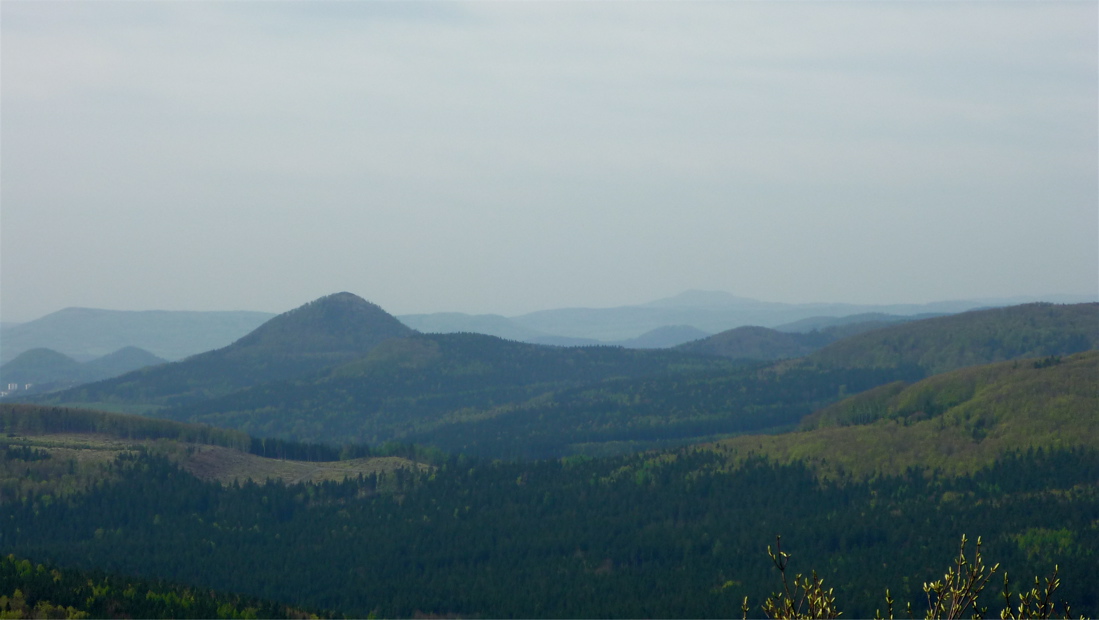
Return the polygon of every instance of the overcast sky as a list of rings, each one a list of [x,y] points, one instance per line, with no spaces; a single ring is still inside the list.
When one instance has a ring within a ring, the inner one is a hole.
[[[245,309],[281,312],[333,291],[352,291],[395,313],[453,311],[513,314],[554,307],[601,307],[645,302],[689,289],[719,290],[770,301],[893,303],[1056,293],[1099,294],[1099,19],[1096,2],[782,2],[529,2],[415,3],[321,2],[5,2],[0,3],[0,319],[23,322],[68,306],[126,309]]]

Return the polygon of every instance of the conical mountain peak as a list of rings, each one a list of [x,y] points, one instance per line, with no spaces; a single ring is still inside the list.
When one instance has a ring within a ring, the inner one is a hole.
[[[275,317],[227,348],[226,352],[260,349],[269,354],[272,349],[284,349],[287,354],[363,355],[380,342],[390,338],[407,336],[416,333],[376,305],[348,292],[342,292],[323,297]]]
[[[385,340],[409,336],[416,333],[379,307],[350,293],[337,293],[316,300],[273,318],[227,347],[199,354],[177,362],[143,370],[99,383],[79,387],[59,396],[77,402],[96,402],[110,399],[146,404],[174,406],[228,393],[263,383],[300,377],[365,356],[374,347]]]

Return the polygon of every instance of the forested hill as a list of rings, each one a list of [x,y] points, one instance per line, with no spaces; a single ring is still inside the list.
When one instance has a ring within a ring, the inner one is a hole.
[[[562,390],[591,391],[628,381],[694,381],[704,377],[727,375],[738,368],[727,360],[689,355],[671,351],[648,351],[609,347],[560,348],[514,342],[477,334],[425,334],[383,343],[364,358],[335,368],[321,376],[269,383],[215,399],[160,411],[159,416],[242,429],[253,434],[322,442],[358,442],[374,444],[391,440],[420,441],[448,449],[471,451],[496,456],[551,456],[567,453],[567,444],[577,440],[576,421],[564,414],[555,395]],[[480,439],[470,444],[428,440],[426,434],[438,431],[443,436],[469,432],[480,437],[481,432],[501,432],[487,430],[502,420],[514,425],[516,419],[523,424],[535,423],[534,436],[511,437],[486,452]],[[624,431],[630,415],[625,413],[610,425],[612,430]],[[591,410],[583,427],[595,426],[599,410]],[[553,447],[534,451],[533,442]]]
[[[1099,303],[1063,305],[1037,303],[1009,307],[973,311],[905,323],[845,338],[807,356],[806,362],[828,367],[884,367],[919,366],[929,375],[968,366],[1020,358],[1070,354],[1099,347]]]
[[[799,432],[770,436],[737,437],[714,444],[713,448],[736,459],[755,454],[779,461],[805,460],[833,473],[840,470],[866,476],[900,473],[913,466],[927,466],[954,473],[971,472],[991,463],[1006,452],[1038,448],[1084,447],[1099,450],[1099,351],[1090,351],[1066,357],[1035,358],[959,369],[914,383],[895,382],[851,397],[812,414],[803,421]]]
[[[364,356],[375,346],[391,338],[407,337],[415,332],[375,305],[349,293],[338,293],[321,298],[289,312],[277,316],[227,347],[193,356],[182,361],[143,370],[60,393],[40,402],[57,404],[90,403],[142,411],[206,399],[265,382],[301,376]]]

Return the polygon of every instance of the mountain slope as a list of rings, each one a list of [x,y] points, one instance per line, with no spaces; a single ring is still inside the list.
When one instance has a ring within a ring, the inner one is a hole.
[[[806,334],[782,332],[763,327],[753,326],[737,327],[700,340],[679,345],[676,349],[694,354],[711,355],[737,359],[772,360],[800,357],[818,349],[833,340],[817,331]]]
[[[937,375],[908,386],[896,383],[860,394],[823,409],[805,419],[802,432],[771,436],[743,436],[714,444],[713,449],[743,457],[749,454],[765,455],[781,462],[808,460],[833,473],[839,470],[866,476],[887,473],[898,474],[913,466],[926,466],[952,473],[973,472],[1006,453],[1034,448],[1099,448],[1099,351],[1090,351],[1063,358],[1028,359],[966,368]]]
[[[254,385],[301,376],[366,355],[373,347],[391,338],[405,337],[415,333],[375,305],[349,293],[340,293],[321,298],[272,319],[227,347],[193,356],[183,361],[141,370],[113,379],[80,387],[57,394],[47,401],[54,404],[93,403],[121,404],[140,410],[197,401],[225,394]]]
[[[892,367],[915,365],[922,368],[930,375],[968,366],[1020,358],[1069,354],[1099,347],[1099,303],[1064,305],[1039,303],[967,312],[901,324],[856,335],[836,342],[806,357],[805,362],[828,367]]]

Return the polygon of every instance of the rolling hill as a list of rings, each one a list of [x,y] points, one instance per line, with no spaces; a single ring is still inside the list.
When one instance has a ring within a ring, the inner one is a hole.
[[[806,363],[829,367],[895,367],[917,365],[930,375],[968,366],[1020,358],[1070,354],[1099,347],[1099,303],[1063,305],[1037,303],[967,312],[905,323],[856,335],[831,344],[805,358]]]
[[[0,386],[13,383],[19,384],[18,390],[20,394],[39,393],[64,389],[77,385],[106,379],[138,369],[165,363],[165,360],[137,347],[126,347],[111,354],[82,363],[50,349],[30,349],[0,367]]]
[[[818,411],[804,419],[799,432],[770,436],[737,437],[714,444],[713,450],[740,456],[759,455],[781,462],[803,461],[816,464],[829,472],[843,471],[863,476],[903,473],[909,467],[928,467],[952,474],[972,473],[1010,452],[1032,449],[1099,448],[1099,351],[1093,350],[1065,357],[1035,358],[965,368],[937,375],[909,385],[899,381],[849,398]]]
[[[39,348],[25,351],[12,360],[0,366],[0,383],[38,384],[47,383],[70,382],[80,375],[83,367],[79,362],[65,355],[51,349]]]

